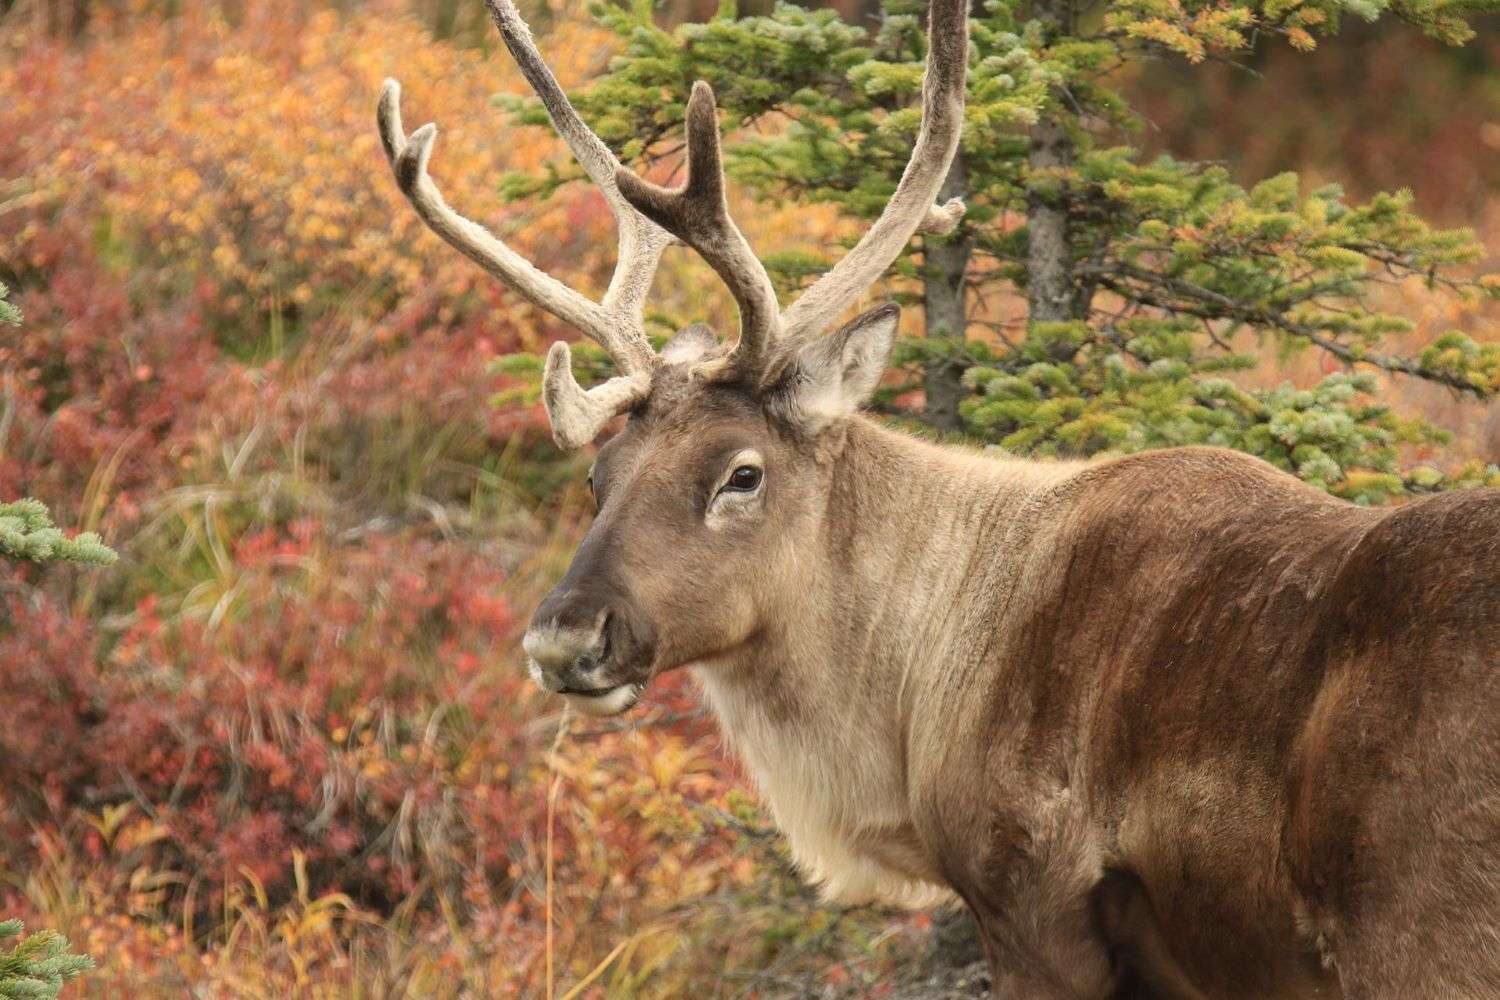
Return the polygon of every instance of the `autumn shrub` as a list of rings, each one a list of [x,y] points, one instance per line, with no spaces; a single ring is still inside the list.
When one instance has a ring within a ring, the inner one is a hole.
[[[26,936],[21,920],[0,920],[0,1000],[46,1000],[57,996],[62,984],[94,966],[90,958],[69,953],[68,941],[52,930]],[[115,553],[90,534],[67,538],[51,521],[50,513],[40,501],[30,499],[0,504],[0,560],[41,564],[64,561],[104,566],[115,559]],[[20,313],[6,301],[8,290],[0,283],[0,325],[20,325]],[[24,753],[37,748],[16,747],[11,749]],[[23,713],[33,707],[27,704],[20,707]],[[18,714],[11,712],[9,722]]]
[[[8,134],[20,137],[0,152],[9,210],[0,216],[0,257],[29,319],[27,334],[2,349],[10,406],[30,410],[14,451],[48,450],[59,480],[114,461],[122,490],[159,476],[184,454],[203,414],[247,397],[246,374],[298,344],[357,327],[365,360],[402,351],[413,337],[442,330],[450,343],[496,351],[547,331],[467,264],[441,252],[389,183],[369,120],[380,79],[399,70],[425,85],[412,88],[416,112],[432,106],[462,110],[444,117],[444,171],[457,195],[480,202],[487,182],[504,162],[537,165],[550,151],[540,142],[495,144],[488,96],[511,83],[499,61],[432,43],[417,23],[389,9],[341,23],[330,13],[304,17],[291,3],[258,5],[256,16],[235,29],[210,14],[171,21],[96,25],[101,40],[81,49],[40,40],[16,53],[0,73]],[[596,203],[580,197],[541,214],[510,216],[545,264],[562,262],[587,282],[608,220]]]
[[[18,707],[0,738],[5,863],[23,871],[43,840],[78,850],[108,886],[149,878],[161,897],[205,915],[224,905],[226,884],[249,878],[273,901],[290,898],[294,851],[315,884],[372,907],[455,885],[460,859],[505,882],[504,842],[531,813],[488,800],[508,786],[476,784],[520,769],[518,674],[496,658],[516,625],[508,588],[521,550],[546,538],[545,525],[522,521],[512,493],[534,473],[504,474],[537,426],[532,409],[491,410],[486,358],[527,340],[535,324],[427,236],[389,185],[370,121],[380,78],[398,68],[433,85],[413,95],[459,109],[443,139],[458,191],[479,195],[500,164],[486,119],[489,94],[511,83],[495,61],[432,42],[420,25],[388,6],[345,21],[289,3],[266,5],[234,27],[212,12],[175,19],[96,19],[92,44],[72,47],[42,35],[11,49],[0,73],[7,133],[20,138],[0,152],[8,210],[0,216],[0,258],[27,318],[23,331],[0,341],[4,378],[0,438],[0,498],[27,493],[76,499],[67,519],[124,540],[125,564],[96,581],[0,569],[0,686]],[[591,280],[591,235],[608,221],[587,199],[509,221]],[[503,149],[509,161],[537,163],[546,150],[534,142]]]
[[[270,528],[248,533],[229,545],[238,591],[219,619],[160,615],[156,601],[145,599],[97,672],[59,685],[81,658],[76,644],[63,642],[56,658],[11,656],[24,674],[6,677],[7,690],[23,696],[24,713],[46,713],[47,727],[11,726],[4,738],[7,788],[45,788],[52,782],[101,802],[137,802],[149,808],[151,836],[140,861],[197,878],[244,870],[275,893],[291,875],[282,864],[294,848],[302,851],[320,875],[331,866],[342,874],[320,881],[357,890],[362,897],[390,899],[411,890],[417,872],[451,866],[460,835],[453,770],[465,763],[453,740],[477,715],[514,701],[519,680],[506,671],[481,674],[487,651],[505,638],[514,618],[499,590],[499,570],[422,539],[374,538],[354,552],[323,548],[312,525],[296,524],[285,532]],[[18,625],[8,643],[44,649],[52,616],[11,606]],[[19,744],[43,732],[50,747]],[[248,618],[262,623],[256,630],[234,626]],[[103,850],[96,836],[87,836],[86,847]]]

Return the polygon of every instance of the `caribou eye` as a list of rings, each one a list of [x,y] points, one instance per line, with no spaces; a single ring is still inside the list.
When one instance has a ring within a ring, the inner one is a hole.
[[[753,466],[745,465],[737,468],[732,472],[723,489],[727,491],[746,492],[752,491],[760,484],[762,477],[762,470]]]

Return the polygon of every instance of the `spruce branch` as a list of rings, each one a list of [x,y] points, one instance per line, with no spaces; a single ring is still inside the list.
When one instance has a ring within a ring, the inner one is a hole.
[[[70,954],[68,940],[49,930],[25,936],[23,924],[18,920],[0,921],[0,1000],[54,1000],[66,982],[95,967],[93,960],[87,956]],[[7,949],[6,944],[13,938],[16,942]]]
[[[98,566],[109,565],[116,560],[117,554],[102,542],[96,533],[86,531],[70,539],[53,525],[48,509],[40,501],[30,498],[10,503],[0,503],[0,558],[39,563],[61,561]]]
[[[1328,329],[1296,319],[1288,308],[1278,309],[1243,301],[1186,280],[1119,263],[1112,267],[1112,273],[1101,273],[1096,277],[1102,286],[1118,295],[1174,314],[1194,316],[1204,320],[1226,320],[1261,329],[1276,330],[1298,337],[1350,365],[1366,364],[1393,373],[1418,377],[1486,400],[1500,388],[1500,347],[1491,344],[1480,347],[1461,335],[1446,334],[1438,340],[1446,346],[1474,345],[1466,354],[1469,364],[1445,368],[1415,360],[1369,350],[1340,341]]]
[[[0,281],[0,325],[7,325],[16,326],[20,325],[22,318],[20,311],[11,303],[7,301],[9,290],[4,283]]]

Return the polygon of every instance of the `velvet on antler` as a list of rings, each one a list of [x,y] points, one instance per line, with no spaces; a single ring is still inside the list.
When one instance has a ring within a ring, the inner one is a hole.
[[[579,117],[537,51],[529,31],[510,0],[486,0],[502,38],[577,161],[604,196],[615,218],[620,241],[614,274],[602,301],[597,303],[546,274],[484,228],[456,212],[445,201],[426,170],[437,128],[429,124],[406,136],[400,119],[400,87],[393,79],[385,82],[379,103],[378,120],[382,142],[399,187],[428,226],[449,243],[529,301],[572,326],[604,348],[622,375],[585,392],[574,379],[566,354],[550,353],[545,381],[544,400],[558,445],[569,449],[591,440],[608,420],[649,391],[650,373],[658,363],[644,330],[644,304],[663,251],[673,238],[630,206],[619,194],[614,180],[621,164]]]
[[[964,209],[961,201],[933,204],[959,141],[967,59],[967,0],[934,0],[929,18],[930,49],[923,89],[923,120],[908,165],[882,215],[851,250],[785,311],[780,310],[769,275],[728,213],[714,95],[706,82],[695,83],[687,108],[687,177],[680,188],[666,189],[628,173],[600,139],[582,122],[536,49],[529,30],[511,0],[485,0],[505,44],[578,163],[601,192],[615,217],[619,236],[617,267],[602,301],[594,301],[544,273],[486,229],[450,208],[427,171],[437,127],[429,123],[407,136],[401,124],[398,83],[386,80],[379,103],[378,120],[383,145],[400,189],[430,229],[536,306],[569,324],[604,348],[622,374],[586,391],[576,382],[567,345],[555,344],[547,357],[542,393],[557,444],[568,449],[589,442],[608,421],[649,394],[653,369],[665,363],[652,349],[644,331],[644,303],[665,248],[676,238],[694,249],[726,283],[740,312],[740,333],[733,350],[708,362],[712,371],[764,388],[777,381],[800,346],[832,329],[842,314],[884,273],[916,231],[944,234],[957,225]]]

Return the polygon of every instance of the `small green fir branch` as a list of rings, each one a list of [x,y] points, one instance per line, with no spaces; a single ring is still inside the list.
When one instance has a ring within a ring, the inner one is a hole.
[[[22,318],[20,311],[14,305],[7,301],[9,290],[4,283],[0,281],[0,325],[9,325],[16,326],[20,325]]]
[[[0,503],[0,558],[18,561],[41,563],[60,561],[99,566],[112,564],[118,555],[103,542],[95,532],[85,532],[68,539],[52,522],[47,508],[39,501],[30,498],[10,503]]]
[[[19,920],[0,921],[0,1000],[54,1000],[66,982],[95,967],[89,956],[70,954],[67,940],[55,932],[45,931],[25,936],[23,925]]]

